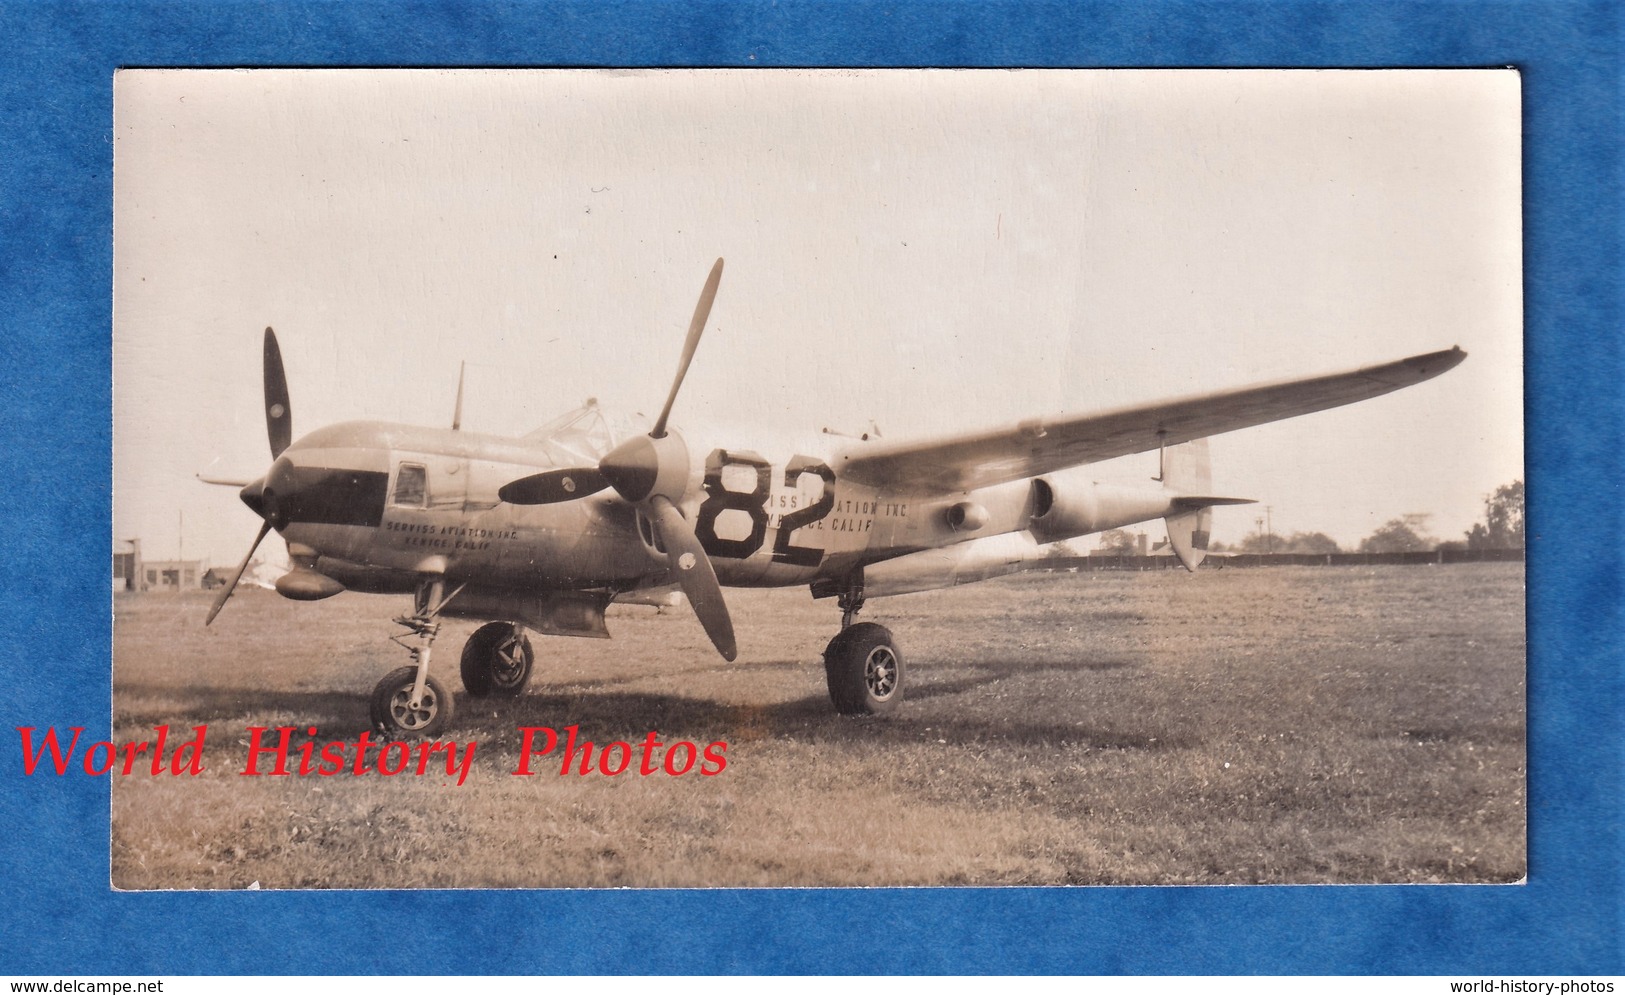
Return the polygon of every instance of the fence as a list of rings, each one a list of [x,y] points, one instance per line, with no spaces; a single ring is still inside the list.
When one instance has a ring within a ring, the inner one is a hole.
[[[1210,554],[1203,564],[1204,568],[1242,568],[1280,566],[1430,565],[1488,562],[1524,562],[1524,549],[1442,549],[1433,551],[1382,553],[1293,554],[1221,553]],[[1155,570],[1181,567],[1178,560],[1170,555],[1095,555],[1084,557],[1055,557],[1043,561],[1043,567],[1052,570]]]

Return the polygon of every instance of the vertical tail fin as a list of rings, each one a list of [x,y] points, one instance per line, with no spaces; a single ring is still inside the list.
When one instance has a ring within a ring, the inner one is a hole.
[[[1181,495],[1205,495],[1211,493],[1211,472],[1208,439],[1202,438],[1161,450],[1161,479],[1165,487]]]
[[[1212,495],[1208,440],[1204,438],[1162,450],[1162,480],[1165,488],[1173,493],[1173,512],[1164,518],[1172,550],[1187,570],[1194,571],[1205,557],[1210,537],[1213,506],[1252,503],[1251,499],[1219,497]]]
[[[1211,507],[1204,507],[1165,517],[1165,524],[1170,544],[1176,556],[1187,570],[1194,571],[1205,557],[1209,542],[1212,516]]]

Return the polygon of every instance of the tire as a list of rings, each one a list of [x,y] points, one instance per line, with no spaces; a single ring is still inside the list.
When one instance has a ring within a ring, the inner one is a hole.
[[[480,627],[466,642],[460,660],[460,675],[465,688],[472,697],[515,697],[522,694],[532,674],[534,655],[530,642],[521,628],[509,622],[493,622]]]
[[[392,671],[375,686],[370,702],[370,719],[374,729],[390,736],[410,735],[433,738],[449,726],[455,711],[454,698],[432,674],[428,677],[421,707],[414,711],[408,705],[417,674],[416,667],[408,666]]]
[[[824,656],[829,694],[837,713],[850,715],[890,713],[902,698],[904,667],[902,657],[887,629],[875,623],[858,623],[842,631],[828,644]]]

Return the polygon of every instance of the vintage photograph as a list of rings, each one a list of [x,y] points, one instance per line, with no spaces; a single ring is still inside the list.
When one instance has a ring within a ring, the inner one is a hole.
[[[1514,70],[1249,71],[915,70],[123,70],[114,79],[113,742],[40,747],[110,775],[112,886],[119,889],[495,888],[1520,883],[1527,873],[1520,77]]]

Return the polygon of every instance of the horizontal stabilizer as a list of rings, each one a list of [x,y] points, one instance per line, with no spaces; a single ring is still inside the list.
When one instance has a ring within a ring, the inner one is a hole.
[[[1201,495],[1180,495],[1172,500],[1173,507],[1180,509],[1196,509],[1224,505],[1239,505],[1256,503],[1256,499]]]
[[[200,473],[195,475],[197,480],[206,484],[220,486],[226,486],[240,489],[247,486],[252,481],[244,479],[230,479],[203,475]]]

